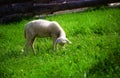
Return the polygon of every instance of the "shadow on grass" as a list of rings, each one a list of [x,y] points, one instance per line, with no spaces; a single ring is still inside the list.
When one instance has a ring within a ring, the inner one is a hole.
[[[10,64],[5,62],[7,62],[7,61],[12,59],[13,57],[15,59],[20,58],[20,54],[14,51],[10,51],[12,52],[8,52],[0,55],[0,64],[1,62],[0,69],[0,78],[12,78],[10,77],[13,73],[11,70],[6,67],[7,66]]]
[[[0,61],[3,62],[10,59],[15,58],[19,58],[20,57],[20,53],[12,51],[10,52],[5,53],[0,56]]]
[[[94,78],[97,77],[112,78],[120,78],[120,73],[119,75],[120,69],[120,61],[119,63],[120,57],[120,49],[119,48],[115,48],[117,49],[113,49],[115,50],[109,54],[108,57],[107,57],[103,60],[101,60],[90,69],[89,70],[88,77]]]
[[[12,71],[11,73],[9,69],[8,71],[5,67],[0,67],[0,78],[11,78],[11,76],[13,75]]]

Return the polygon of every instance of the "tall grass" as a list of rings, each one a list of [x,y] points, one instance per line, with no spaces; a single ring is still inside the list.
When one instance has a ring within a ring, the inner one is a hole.
[[[120,56],[120,21],[120,9],[118,8],[103,8],[105,9],[101,9],[93,11],[93,10],[85,12],[79,13],[63,14],[45,18],[48,20],[55,20],[60,23],[60,24],[65,31],[67,35],[68,38],[72,41],[72,45],[66,45],[66,47],[62,49],[57,50],[57,52],[53,52],[52,49],[51,44],[52,46],[52,41],[49,37],[44,39],[37,38],[34,45],[36,50],[37,54],[35,57],[31,51],[30,51],[28,56],[25,56],[25,52],[23,50],[25,42],[24,33],[24,27],[27,22],[34,19],[24,20],[20,21],[22,22],[11,23],[6,25],[0,24],[0,78],[54,78],[106,78],[119,78],[120,76],[119,71],[120,73],[120,62],[119,64]]]

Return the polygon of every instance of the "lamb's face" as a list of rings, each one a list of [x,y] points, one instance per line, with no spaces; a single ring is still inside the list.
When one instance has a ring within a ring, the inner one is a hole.
[[[56,40],[59,45],[64,46],[66,43],[71,44],[71,42],[66,38],[59,38]]]
[[[67,42],[67,41],[63,39],[63,40],[60,41],[59,45],[64,46]]]

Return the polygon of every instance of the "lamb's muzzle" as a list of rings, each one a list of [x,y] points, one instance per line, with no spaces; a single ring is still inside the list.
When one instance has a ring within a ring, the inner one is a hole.
[[[24,32],[26,40],[25,48],[26,52],[27,55],[28,53],[28,46],[30,45],[34,54],[36,54],[34,50],[34,48],[33,44],[36,37],[44,38],[45,37],[51,37],[53,41],[53,50],[56,51],[57,45],[57,44],[61,44],[59,45],[64,46],[66,43],[71,44],[71,40],[70,42],[66,37],[66,36],[65,32],[62,28],[58,23],[54,21],[40,20],[34,20],[26,24]]]

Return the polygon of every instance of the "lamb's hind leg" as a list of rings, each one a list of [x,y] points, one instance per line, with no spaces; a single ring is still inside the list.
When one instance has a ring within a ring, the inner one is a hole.
[[[28,53],[29,41],[27,40],[25,45],[26,55],[28,55]]]
[[[36,54],[34,50],[34,44],[33,46],[34,40],[36,38],[30,38],[26,40],[25,48],[26,52],[26,55],[28,55],[28,51],[29,47],[30,46],[35,56],[35,54]]]
[[[36,54],[36,53],[34,49],[34,43],[35,37],[33,37],[30,42],[30,45],[34,54],[35,56]]]

